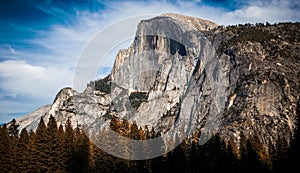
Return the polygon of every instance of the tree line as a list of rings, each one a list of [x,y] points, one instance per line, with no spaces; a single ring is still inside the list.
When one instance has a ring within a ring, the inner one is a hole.
[[[247,139],[241,135],[241,146],[239,155],[236,154],[234,144],[226,144],[217,133],[207,143],[200,146],[198,142],[200,134],[196,133],[193,138],[183,140],[180,145],[170,152],[154,159],[134,161],[132,160],[121,159],[108,154],[99,148],[90,140],[79,126],[73,128],[69,118],[65,125],[58,125],[54,117],[50,116],[48,123],[46,125],[42,117],[36,130],[28,132],[25,128],[19,132],[17,123],[14,119],[9,125],[3,125],[0,129],[0,172],[78,172],[82,173],[87,172],[173,172],[219,172],[223,171],[242,172],[279,172],[283,170],[287,171],[297,167],[296,161],[299,156],[299,149],[295,146],[299,146],[299,132],[296,132],[296,137],[292,144],[292,150],[281,152],[287,154],[282,157],[277,157],[269,163],[263,161],[253,143],[255,139]],[[154,128],[148,129],[147,125],[143,128],[138,126],[134,123],[130,123],[126,120],[121,120],[113,116],[110,122],[110,128],[125,137],[137,140],[145,140],[159,136],[160,132],[155,132]],[[286,145],[283,140],[277,145]],[[273,153],[278,153],[275,147]]]

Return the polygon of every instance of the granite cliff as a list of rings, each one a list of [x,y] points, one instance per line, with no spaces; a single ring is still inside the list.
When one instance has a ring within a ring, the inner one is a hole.
[[[64,124],[67,118],[71,118],[74,126],[78,124],[90,132],[108,128],[108,124],[112,116],[127,119],[131,122],[136,122],[138,126],[146,126],[154,127],[157,131],[175,138],[176,133],[188,138],[200,133],[199,143],[204,143],[214,134],[218,133],[223,140],[233,147],[237,156],[242,145],[241,136],[256,140],[251,144],[258,146],[257,151],[261,158],[268,160],[272,146],[277,146],[278,141],[284,139],[288,146],[294,138],[299,114],[300,96],[300,43],[299,23],[261,24],[249,24],[223,27],[209,21],[177,14],[164,14],[151,19],[144,20],[139,23],[134,41],[128,49],[120,50],[116,58],[111,74],[104,79],[93,81],[89,84],[84,92],[79,93],[71,88],[64,88],[57,95],[53,103],[18,119],[21,128],[35,129],[41,115],[47,123],[50,114],[54,116],[58,122]],[[173,127],[178,127],[179,130],[167,133]]]

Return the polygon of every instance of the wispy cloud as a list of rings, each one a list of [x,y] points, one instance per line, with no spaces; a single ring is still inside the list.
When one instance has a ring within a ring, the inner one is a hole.
[[[12,55],[16,55],[15,50],[9,45],[6,46],[9,48],[9,49]]]
[[[253,1],[249,1],[248,4],[242,7],[231,12],[224,13],[220,19],[220,23],[229,24],[244,23],[248,22],[252,23],[261,22],[265,22],[267,21],[271,23],[282,22],[293,22],[300,21],[300,17],[298,12],[300,9],[300,1],[294,0],[273,0],[265,1],[259,0],[255,0]]]

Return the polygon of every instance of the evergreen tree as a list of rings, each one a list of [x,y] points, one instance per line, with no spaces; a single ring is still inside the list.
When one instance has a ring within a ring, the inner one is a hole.
[[[57,140],[59,147],[57,161],[56,161],[58,165],[59,169],[61,169],[65,171],[66,165],[65,167],[66,163],[66,155],[67,157],[65,146],[65,132],[61,123],[60,125],[57,132]]]
[[[35,132],[31,129],[29,133],[29,141],[30,145],[32,145],[35,138]]]
[[[89,149],[90,149],[89,144],[89,140],[85,133],[82,133],[79,127],[77,126],[75,130],[75,137],[74,148],[73,161],[72,172],[76,172],[81,173],[87,172],[89,164],[89,156],[90,158]]]
[[[300,151],[300,147],[299,149],[300,143],[300,127],[299,129],[300,122],[299,124],[300,118],[300,101],[299,99],[297,106],[296,113],[297,111],[296,127],[294,133],[294,137],[291,142],[288,150],[286,151],[281,148],[288,146],[287,145],[287,143],[284,138],[279,139],[279,147],[277,144],[277,149],[275,149],[275,151],[278,150],[282,152],[287,152],[286,157],[282,157],[285,155],[279,153],[276,155],[280,155],[275,159],[274,158],[273,168],[272,172],[279,172],[277,173],[286,172],[292,172],[298,168],[299,167]]]
[[[144,131],[141,126],[138,130],[138,133],[140,140],[146,140],[146,136]]]
[[[19,136],[19,132],[18,128],[19,126],[14,118],[10,123],[7,129],[8,129],[8,131],[10,138],[9,137],[10,141],[9,148],[10,146],[9,152],[10,150],[10,155],[9,160],[10,158],[11,167],[9,167],[13,170],[11,171],[16,171],[14,170],[17,157],[16,159],[17,148],[16,144]]]
[[[300,143],[300,100],[298,101],[297,110],[297,120],[294,138],[291,144],[290,149],[287,156],[287,163],[288,163],[286,167],[288,167],[287,171],[288,170],[290,170],[290,173],[292,170],[296,170],[299,166],[300,154],[300,147],[299,149]],[[282,170],[284,170],[283,168]]]
[[[28,150],[28,155],[30,155],[30,157],[34,157],[36,153],[35,154],[34,148],[36,135],[34,131],[31,129],[29,133],[29,137]],[[31,158],[29,159],[28,160],[29,164],[28,165],[29,170],[31,170],[31,172],[35,171],[34,167],[35,165],[34,163],[36,159],[32,158]]]
[[[10,150],[10,142],[8,130],[6,125],[2,125],[4,126],[0,127],[0,172],[9,172],[11,167]]]
[[[119,132],[122,136],[127,137],[129,136],[129,129],[130,131],[129,126],[130,126],[128,120],[126,119],[124,119],[121,124],[121,128],[120,128]]]
[[[48,147],[49,147],[47,143],[48,141],[47,129],[43,119],[43,117],[41,117],[40,121],[37,128],[35,137],[34,138],[33,146],[31,148],[31,171],[34,172],[47,172],[48,170],[48,156],[49,158],[47,151]]]
[[[144,129],[145,139],[150,139],[151,137],[149,129],[147,125],[145,125],[145,131]]]
[[[154,129],[154,128],[153,126],[150,132],[150,138],[152,139],[156,137],[156,133]]]
[[[95,173],[105,172],[105,155],[103,153],[95,144],[91,143],[90,144],[90,156],[89,171]]]
[[[200,172],[200,170],[202,170],[201,164],[203,164],[199,161],[200,157],[199,149],[199,145],[198,141],[196,141],[192,143],[190,151],[191,152],[190,167],[190,172]]]
[[[120,131],[119,130],[118,122],[116,117],[114,116],[112,116],[112,118],[110,122],[110,129],[116,132]]]
[[[167,156],[164,152],[165,147],[163,139],[160,136],[162,135],[158,132],[157,134],[155,131],[153,127],[150,133],[152,137],[153,138],[157,138],[157,140],[155,146],[155,150],[160,150],[163,155],[159,157],[153,159],[152,162],[152,168],[153,172],[162,172],[167,166],[166,167],[167,163],[166,160],[168,159],[166,158]]]
[[[28,167],[29,163],[29,157],[30,159],[29,150],[29,143],[30,145],[29,139],[29,135],[26,129],[27,128],[25,128],[21,130],[20,136],[16,143],[16,152],[14,156],[15,157],[14,161],[15,160],[14,168],[15,168],[14,172],[25,172],[29,170],[30,168]]]
[[[145,126],[145,130],[143,130],[140,126],[139,131],[139,136],[141,141],[142,139],[143,144],[143,148],[141,148],[141,153],[146,156],[149,155],[149,150],[148,141],[145,140],[149,139],[149,130],[147,126]],[[149,160],[139,161],[138,164],[139,164],[138,166],[139,172],[152,172],[152,168],[151,167],[152,163],[152,159],[147,159]]]
[[[135,122],[131,125],[130,130],[129,138],[132,139],[139,140],[140,139],[138,126],[137,126]]]
[[[268,171],[264,164],[261,162],[259,157],[255,149],[252,145],[250,141],[251,140],[245,140],[247,141],[245,146],[241,151],[241,170],[245,172],[268,172]]]
[[[66,123],[65,128],[64,144],[63,146],[65,150],[65,169],[70,172],[72,171],[72,166],[74,166],[73,158],[74,156],[74,150],[75,140],[74,132],[70,118],[68,118]]]
[[[180,139],[177,133],[175,136],[175,143],[179,143],[179,144],[172,152],[168,153],[167,162],[167,163],[172,171],[184,172],[185,171],[184,167],[185,168],[187,163],[186,162],[187,159],[185,153],[184,149],[187,148],[183,145],[186,145],[185,142],[180,143]]]
[[[55,118],[51,115],[49,118],[49,120],[47,126],[47,144],[46,142],[47,147],[45,151],[48,157],[47,158],[48,171],[51,172],[60,172],[63,170],[63,166],[62,168],[58,162],[57,164],[57,159],[59,158],[60,150],[61,149],[59,143],[57,136],[58,138],[58,131],[57,124]]]
[[[19,125],[17,123],[15,119],[13,119],[10,123],[9,127],[8,128],[8,132],[11,137],[15,139],[17,139],[19,135],[19,130],[18,129]]]

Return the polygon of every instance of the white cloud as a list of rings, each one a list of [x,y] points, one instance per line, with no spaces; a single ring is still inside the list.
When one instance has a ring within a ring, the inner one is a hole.
[[[29,96],[34,97],[38,99],[53,99],[53,94],[57,93],[59,88],[66,86],[70,86],[72,77],[73,75],[73,71],[69,69],[65,68],[61,68],[53,66],[47,67],[40,66],[36,66],[29,64],[24,61],[12,60],[0,62],[0,75],[1,81],[0,85],[1,89],[7,92],[2,94],[17,97],[18,95],[23,96]]]
[[[6,122],[14,117],[22,115],[22,113],[27,113],[33,111],[39,107],[52,102],[55,97],[56,93],[62,88],[68,86],[72,86],[72,82],[73,70],[68,68],[64,68],[53,66],[44,66],[32,65],[22,60],[9,60],[0,62],[0,81],[1,79],[0,87],[1,91],[0,102],[0,122]]]
[[[255,0],[253,1],[249,1],[249,3],[241,8],[231,12],[227,12],[223,14],[219,20],[220,25],[221,24],[227,24],[250,23],[265,22],[267,21],[271,23],[284,22],[292,22],[299,21],[300,17],[298,12],[300,7],[300,1],[286,0],[273,0],[269,1]]]

